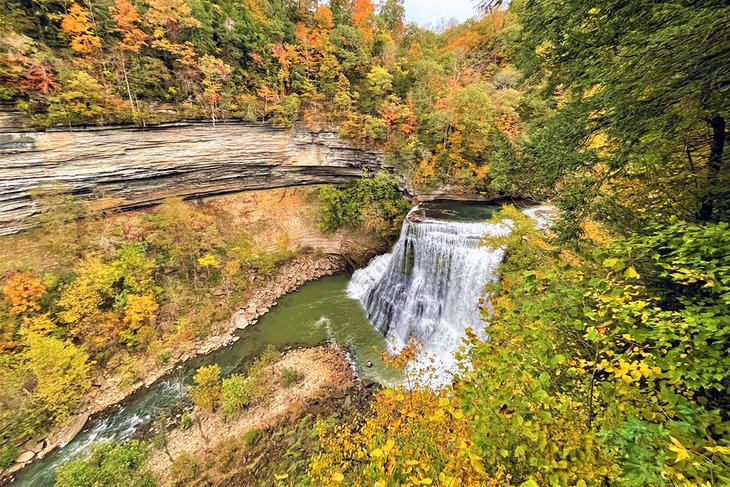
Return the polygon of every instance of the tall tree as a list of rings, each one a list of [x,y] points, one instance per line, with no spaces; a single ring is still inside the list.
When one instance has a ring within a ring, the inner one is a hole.
[[[532,83],[553,101],[553,108],[535,126],[530,138],[532,162],[529,172],[537,175],[543,188],[563,188],[559,202],[569,222],[575,223],[591,212],[610,207],[612,215],[623,214],[640,224],[643,208],[708,221],[728,218],[728,170],[724,145],[728,135],[726,121],[730,113],[730,68],[730,4],[724,0],[681,1],[609,0],[561,2],[550,0],[516,0],[509,8],[518,17],[521,28],[513,44],[518,63],[531,79]],[[627,190],[628,184],[611,185],[621,177],[643,188]],[[565,228],[569,234],[579,230],[574,223]],[[641,199],[652,193],[660,196]]]
[[[83,8],[74,2],[69,9],[68,13],[63,17],[61,24],[62,30],[70,37],[72,49],[81,54],[91,54],[97,51],[102,47],[101,38],[94,34],[88,11]]]
[[[116,0],[114,7],[109,9],[113,14],[113,19],[116,25],[113,31],[119,33],[122,37],[118,44],[119,47],[122,52],[121,58],[122,68],[126,89],[133,114],[136,116],[137,112],[134,99],[130,85],[126,64],[126,55],[129,53],[138,53],[142,46],[146,45],[147,34],[139,28],[141,19],[137,10],[128,0]]]

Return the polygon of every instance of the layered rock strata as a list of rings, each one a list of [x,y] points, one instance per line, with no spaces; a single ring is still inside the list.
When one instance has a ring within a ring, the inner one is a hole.
[[[213,125],[209,123],[178,123],[149,128],[114,128],[36,132],[4,127],[0,131],[0,235],[15,233],[29,227],[37,207],[30,195],[34,189],[59,185],[88,200],[94,200],[96,209],[130,209],[156,204],[169,197],[200,198],[255,189],[321,184],[338,184],[362,174],[363,170],[376,171],[380,166],[381,159],[378,153],[350,147],[333,132],[311,132],[300,129],[278,129],[266,124],[230,123]]]

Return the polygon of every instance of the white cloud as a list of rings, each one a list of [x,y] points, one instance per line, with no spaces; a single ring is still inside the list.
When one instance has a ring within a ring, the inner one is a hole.
[[[460,21],[463,21],[478,14],[473,0],[405,0],[406,14],[407,21],[412,21],[424,26],[430,24],[435,25],[441,20],[455,18]]]

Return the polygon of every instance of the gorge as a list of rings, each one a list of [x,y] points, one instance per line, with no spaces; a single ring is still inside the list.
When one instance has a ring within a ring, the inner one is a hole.
[[[140,390],[118,406],[92,418],[78,436],[68,444],[28,467],[17,475],[13,485],[26,486],[52,486],[54,468],[76,455],[86,453],[92,445],[102,441],[123,441],[130,438],[148,437],[152,424],[159,415],[179,412],[189,401],[187,394],[195,369],[208,364],[219,364],[226,375],[246,367],[269,344],[278,348],[313,346],[329,340],[347,351],[360,378],[386,385],[398,382],[398,375],[383,364],[381,355],[391,343],[402,346],[411,336],[424,343],[426,352],[437,360],[435,365],[444,384],[456,367],[453,356],[468,326],[480,331],[485,325],[480,316],[479,305],[485,284],[496,279],[495,269],[504,255],[501,249],[491,250],[479,244],[485,234],[504,235],[510,230],[501,224],[481,223],[499,210],[499,206],[438,201],[423,204],[412,210],[403,225],[401,236],[390,253],[375,257],[368,266],[355,272],[352,279],[343,274],[318,280],[283,298],[254,325],[237,332],[235,344],[188,361],[148,387]]]

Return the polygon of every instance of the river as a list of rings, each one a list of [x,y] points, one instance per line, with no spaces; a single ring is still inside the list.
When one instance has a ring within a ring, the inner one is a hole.
[[[330,339],[349,351],[361,377],[387,384],[397,376],[383,365],[381,355],[386,349],[386,340],[368,321],[364,310],[358,301],[348,296],[346,290],[350,277],[346,275],[337,275],[306,284],[297,291],[280,299],[278,305],[260,319],[259,323],[238,332],[240,339],[230,346],[191,360],[176,369],[171,375],[162,378],[147,388],[140,390],[118,407],[88,422],[84,430],[69,444],[55,451],[45,458],[32,464],[17,475],[11,486],[44,487],[53,485],[57,466],[76,455],[88,450],[93,442],[106,441],[120,442],[147,428],[160,414],[178,409],[186,400],[185,392],[196,369],[201,366],[216,363],[221,366],[223,375],[244,370],[269,344],[280,348],[318,345]],[[373,366],[367,367],[369,361]]]

